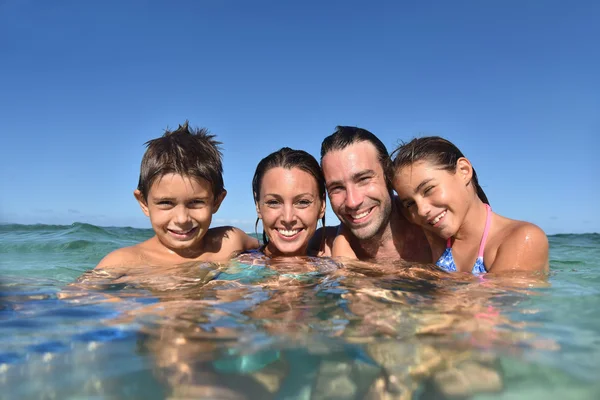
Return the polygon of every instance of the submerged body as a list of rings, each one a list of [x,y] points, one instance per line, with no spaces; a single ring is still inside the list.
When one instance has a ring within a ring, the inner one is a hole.
[[[157,301],[149,291],[115,285],[101,292],[123,300],[109,303],[94,292],[66,301],[57,300],[56,293],[99,260],[96,255],[150,236],[148,229],[106,228],[77,224],[70,226],[1,226],[2,324],[5,339],[0,344],[0,387],[5,398],[39,398],[54,392],[57,398],[83,398],[87,397],[164,399],[169,397],[214,398],[226,392],[234,398],[263,400],[275,398],[290,381],[301,384],[314,398],[363,399],[365,390],[375,390],[374,398],[397,395],[399,386],[386,385],[389,377],[415,388],[415,398],[432,386],[460,390],[476,399],[484,383],[494,383],[490,376],[500,363],[503,389],[499,397],[521,398],[528,396],[597,398],[600,348],[597,285],[599,278],[600,234],[550,236],[553,272],[549,287],[511,286],[503,277],[490,274],[479,277],[438,272],[438,279],[412,277],[416,268],[379,270],[346,264],[344,269],[317,272],[307,260],[294,259],[276,268],[264,267],[263,257],[224,264],[225,279],[192,288],[185,284],[171,288],[168,301]],[[190,268],[188,277],[198,279],[201,271]],[[294,273],[305,271],[297,280]]]

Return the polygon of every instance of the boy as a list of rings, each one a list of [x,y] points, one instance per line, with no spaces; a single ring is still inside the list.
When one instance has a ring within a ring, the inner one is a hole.
[[[187,121],[173,132],[167,130],[163,136],[146,142],[147,148],[142,160],[138,188],[133,192],[144,213],[149,217],[155,236],[142,243],[113,251],[101,260],[96,269],[109,270],[121,267],[146,266],[158,267],[167,266],[193,261],[218,261],[227,260],[239,252],[259,247],[258,240],[233,227],[223,227],[209,228],[213,215],[218,209],[226,195],[222,175],[223,171],[219,144],[206,129],[190,129]]]

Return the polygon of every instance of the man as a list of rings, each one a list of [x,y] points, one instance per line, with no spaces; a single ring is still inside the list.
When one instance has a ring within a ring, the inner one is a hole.
[[[321,148],[321,164],[332,209],[342,223],[338,236],[334,240],[332,255],[363,260],[402,260],[426,263],[432,263],[432,252],[422,229],[410,223],[402,214],[399,202],[394,196],[391,184],[393,172],[389,155],[385,146],[375,135],[368,131],[357,127],[338,126],[333,134],[324,139]]]

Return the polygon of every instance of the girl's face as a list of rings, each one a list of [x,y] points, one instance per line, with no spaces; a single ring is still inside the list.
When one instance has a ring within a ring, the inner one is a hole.
[[[320,197],[316,179],[308,173],[297,168],[287,169],[280,167],[269,169],[263,176],[260,188],[259,200],[256,206],[258,215],[262,220],[263,228],[269,240],[266,250],[269,255],[301,256],[306,255],[309,242],[316,230],[318,220],[324,216],[325,210],[325,201]]]
[[[472,175],[472,167],[467,159],[459,158],[455,172],[444,170],[428,161],[419,161],[396,170],[393,183],[394,188],[398,195],[404,210],[404,214],[413,222],[445,239],[454,236],[462,225],[473,196],[473,191],[470,182]]]

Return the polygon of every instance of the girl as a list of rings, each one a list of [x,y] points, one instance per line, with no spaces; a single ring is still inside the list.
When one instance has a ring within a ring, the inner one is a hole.
[[[393,184],[407,217],[414,223],[422,226],[430,238],[435,235],[446,240],[445,248],[435,245],[435,240],[430,240],[433,258],[438,266],[447,271],[470,272],[476,274],[491,272],[520,271],[548,271],[548,241],[543,231],[531,223],[509,219],[492,212],[489,202],[478,182],[476,173],[470,162],[454,144],[440,137],[431,136],[414,139],[395,150],[393,154],[394,177]]]

